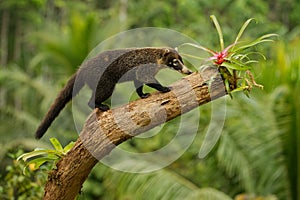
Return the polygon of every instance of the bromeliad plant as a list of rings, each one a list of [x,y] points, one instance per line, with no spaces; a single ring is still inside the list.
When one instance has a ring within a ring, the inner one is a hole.
[[[26,164],[25,169],[24,167],[23,173],[25,173],[27,167],[31,170],[33,171],[38,169],[39,167],[47,162],[49,163],[49,162],[53,164],[54,167],[55,162],[59,160],[61,158],[73,147],[75,143],[71,142],[63,148],[60,142],[55,138],[50,138],[50,141],[54,149],[42,149],[38,148],[31,152],[30,152],[23,154],[17,158],[18,161],[22,159]]]
[[[239,41],[250,22],[254,20],[253,18],[247,20],[240,29],[234,42],[228,46],[224,47],[223,33],[219,24],[215,16],[212,14],[211,18],[217,30],[219,38],[220,47],[220,51],[215,51],[197,44],[187,43],[181,45],[180,47],[185,45],[192,46],[211,54],[211,57],[207,58],[201,58],[197,56],[182,53],[182,55],[199,59],[206,61],[212,61],[214,65],[218,68],[224,80],[227,92],[231,95],[232,92],[240,91],[243,90],[247,97],[253,86],[263,88],[263,86],[256,83],[253,76],[251,72],[253,69],[252,64],[259,61],[249,58],[255,54],[260,55],[264,59],[266,59],[262,53],[255,51],[245,51],[250,48],[255,46],[261,43],[274,41],[271,38],[278,35],[274,34],[267,34],[260,37],[250,42]],[[234,85],[232,88],[232,77],[234,80]]]

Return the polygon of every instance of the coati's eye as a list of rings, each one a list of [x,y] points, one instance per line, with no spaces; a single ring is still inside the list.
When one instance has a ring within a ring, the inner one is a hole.
[[[174,66],[178,66],[179,61],[177,59],[173,59],[173,64]]]
[[[180,70],[181,68],[180,61],[177,59],[175,58],[169,62],[168,65],[170,67],[174,68],[176,70]]]

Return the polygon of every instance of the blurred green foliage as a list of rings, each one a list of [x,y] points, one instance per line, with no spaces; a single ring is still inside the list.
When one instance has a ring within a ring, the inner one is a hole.
[[[51,170],[51,165],[43,165],[38,171],[34,171],[32,167],[25,168],[25,163],[17,161],[17,157],[23,153],[23,149],[12,149],[8,151],[7,155],[10,159],[11,163],[6,167],[6,174],[4,175],[1,174],[0,189],[0,195],[1,199],[17,199],[21,200],[26,199],[33,200],[42,199],[43,195],[43,187],[40,187],[45,184],[47,177],[47,171]]]
[[[56,120],[64,123],[54,123],[43,140],[38,142],[33,139],[35,129],[59,90],[88,54],[97,44],[114,34],[129,29],[148,26],[169,28],[185,34],[207,47],[217,47],[218,37],[209,18],[212,14],[216,15],[222,27],[225,41],[233,41],[241,24],[250,18],[256,18],[257,24],[250,25],[244,37],[254,38],[270,32],[279,34],[280,38],[275,44],[257,47],[267,53],[267,60],[254,66],[256,70],[255,77],[258,83],[264,85],[264,91],[253,90],[250,99],[236,93],[234,100],[227,100],[226,120],[221,137],[216,145],[206,158],[201,159],[197,156],[205,134],[210,123],[211,111],[210,104],[199,107],[200,119],[198,133],[193,143],[178,160],[162,170],[148,174],[134,174],[117,172],[100,164],[96,166],[83,188],[82,195],[78,198],[87,199],[132,199],[152,197],[156,199],[176,199],[175,194],[197,199],[202,195],[211,195],[207,199],[235,198],[240,199],[291,199],[296,200],[300,198],[300,143],[300,101],[299,97],[300,89],[300,39],[299,35],[300,3],[296,0],[226,0],[222,1],[190,0],[153,1],[143,0],[86,0],[82,1],[46,0],[1,0],[0,5],[0,112],[0,160],[1,177],[0,194],[1,199],[28,199],[42,196],[43,181],[46,175],[44,171],[30,171],[30,178],[22,174],[23,167],[22,163],[17,163],[5,156],[12,148],[19,149],[27,145],[26,151],[39,147],[43,147],[48,144],[48,137],[58,137],[63,146],[77,138],[76,131],[73,124],[71,108],[68,106]],[[165,125],[158,135],[146,139],[136,138],[120,146],[135,152],[146,152],[158,149],[169,142],[177,131],[180,119],[176,119]],[[155,163],[146,160],[142,163],[129,159],[126,165],[144,168]]]

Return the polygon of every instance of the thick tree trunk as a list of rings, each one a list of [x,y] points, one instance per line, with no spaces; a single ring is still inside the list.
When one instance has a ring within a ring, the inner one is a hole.
[[[57,168],[51,171],[45,187],[45,194],[44,199],[67,200],[73,200],[79,193],[83,184],[91,170],[100,159],[107,155],[119,144],[158,125],[170,120],[199,106],[219,97],[226,95],[225,87],[217,69],[211,67],[200,73],[194,73],[171,85],[172,91],[167,93],[156,92],[146,99],[140,99],[123,106],[105,112],[101,112],[97,109],[89,116],[75,145],[57,164]]]

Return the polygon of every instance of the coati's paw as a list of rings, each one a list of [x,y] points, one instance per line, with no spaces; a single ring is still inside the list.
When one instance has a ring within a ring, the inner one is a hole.
[[[109,106],[102,104],[98,104],[100,105],[95,105],[95,107],[103,111],[106,111],[110,109]]]
[[[139,96],[143,99],[146,98],[148,98],[150,95],[150,93],[144,93]]]
[[[162,90],[159,90],[164,93],[171,91],[171,88],[167,87],[163,87]]]
[[[102,111],[106,111],[110,109],[109,106],[102,104],[96,104],[89,102],[88,104],[91,109],[93,109],[97,108],[101,110]]]

